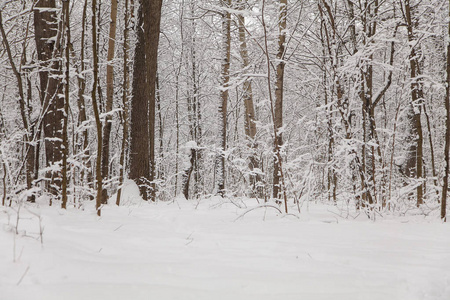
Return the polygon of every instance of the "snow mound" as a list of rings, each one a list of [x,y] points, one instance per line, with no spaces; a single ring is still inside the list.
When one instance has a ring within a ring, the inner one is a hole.
[[[144,201],[140,194],[139,188],[137,184],[132,180],[128,179],[126,179],[123,184],[122,188],[120,204],[122,206],[126,206],[139,204],[143,202]],[[114,193],[108,200],[108,204],[111,205],[115,205],[117,198],[117,193]]]

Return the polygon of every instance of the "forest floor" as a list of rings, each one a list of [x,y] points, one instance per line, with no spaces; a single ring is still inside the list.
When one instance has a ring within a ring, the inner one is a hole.
[[[0,300],[75,300],[196,299],[240,299],[313,300],[317,299],[350,300],[408,300],[421,299],[450,300],[450,224],[442,224],[438,218],[420,216],[378,217],[375,222],[350,210],[350,217],[338,207],[314,203],[304,204],[300,214],[282,215],[273,207],[248,210],[259,205],[255,200],[223,200],[215,198],[189,202],[179,199],[170,203],[147,203],[133,200],[133,193],[124,196],[124,206],[103,206],[101,218],[97,217],[91,202],[82,210],[71,208],[64,210],[42,204],[21,209],[17,236],[11,225],[16,224],[16,214],[11,208],[0,208]],[[40,222],[43,229],[43,243],[39,242]]]

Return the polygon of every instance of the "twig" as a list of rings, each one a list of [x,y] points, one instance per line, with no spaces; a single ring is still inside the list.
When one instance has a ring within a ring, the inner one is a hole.
[[[112,231],[116,231],[120,229],[123,225],[122,223],[120,226],[119,226],[115,229]]]
[[[273,208],[279,212],[281,214],[283,214],[283,212],[277,207],[273,205],[268,204],[264,204],[264,205],[257,206],[249,209],[245,212],[242,214],[237,218],[234,220],[236,221],[241,218],[245,216],[248,213],[259,208]]]
[[[20,284],[26,275],[30,268],[30,267],[29,265],[20,279],[17,283],[16,285],[19,286],[17,285],[21,285]]]

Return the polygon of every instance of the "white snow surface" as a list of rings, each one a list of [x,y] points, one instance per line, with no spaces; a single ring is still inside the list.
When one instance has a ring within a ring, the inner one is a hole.
[[[450,226],[435,219],[427,219],[422,216],[397,218],[380,217],[374,222],[362,216],[355,219],[336,216],[339,211],[337,207],[311,203],[296,216],[282,215],[273,208],[258,208],[242,216],[248,209],[258,205],[255,200],[227,200],[212,198],[198,202],[179,199],[170,203],[158,202],[128,201],[129,205],[118,207],[114,205],[103,206],[101,218],[97,217],[92,202],[82,210],[71,207],[65,210],[43,204],[21,209],[19,225],[19,235],[15,235],[10,224],[15,224],[15,215],[10,208],[0,208],[0,300],[75,300],[196,299],[259,299],[287,299],[379,300],[450,299]],[[39,220],[30,211],[40,214],[44,226],[43,245],[39,241]]]

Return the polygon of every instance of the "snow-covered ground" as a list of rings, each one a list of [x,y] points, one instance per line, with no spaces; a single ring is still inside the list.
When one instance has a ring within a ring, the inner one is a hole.
[[[96,216],[91,204],[84,211],[73,208],[62,210],[44,205],[27,209],[42,215],[43,245],[39,240],[39,219],[23,207],[19,224],[19,233],[16,237],[8,224],[16,224],[15,216],[10,208],[0,208],[0,300],[44,300],[159,299],[246,299],[303,299],[307,300],[322,299],[375,299],[379,300],[450,299],[450,224],[443,224],[436,219],[422,217],[378,218],[375,223],[362,216],[348,219],[337,216],[338,208],[312,203],[297,216],[281,216],[274,208],[259,208],[242,215],[248,208],[258,205],[254,200],[247,200],[245,204],[237,199],[232,203],[228,200],[210,199],[199,202],[179,200],[174,203],[138,203],[117,207],[112,205],[104,207],[101,219]]]

